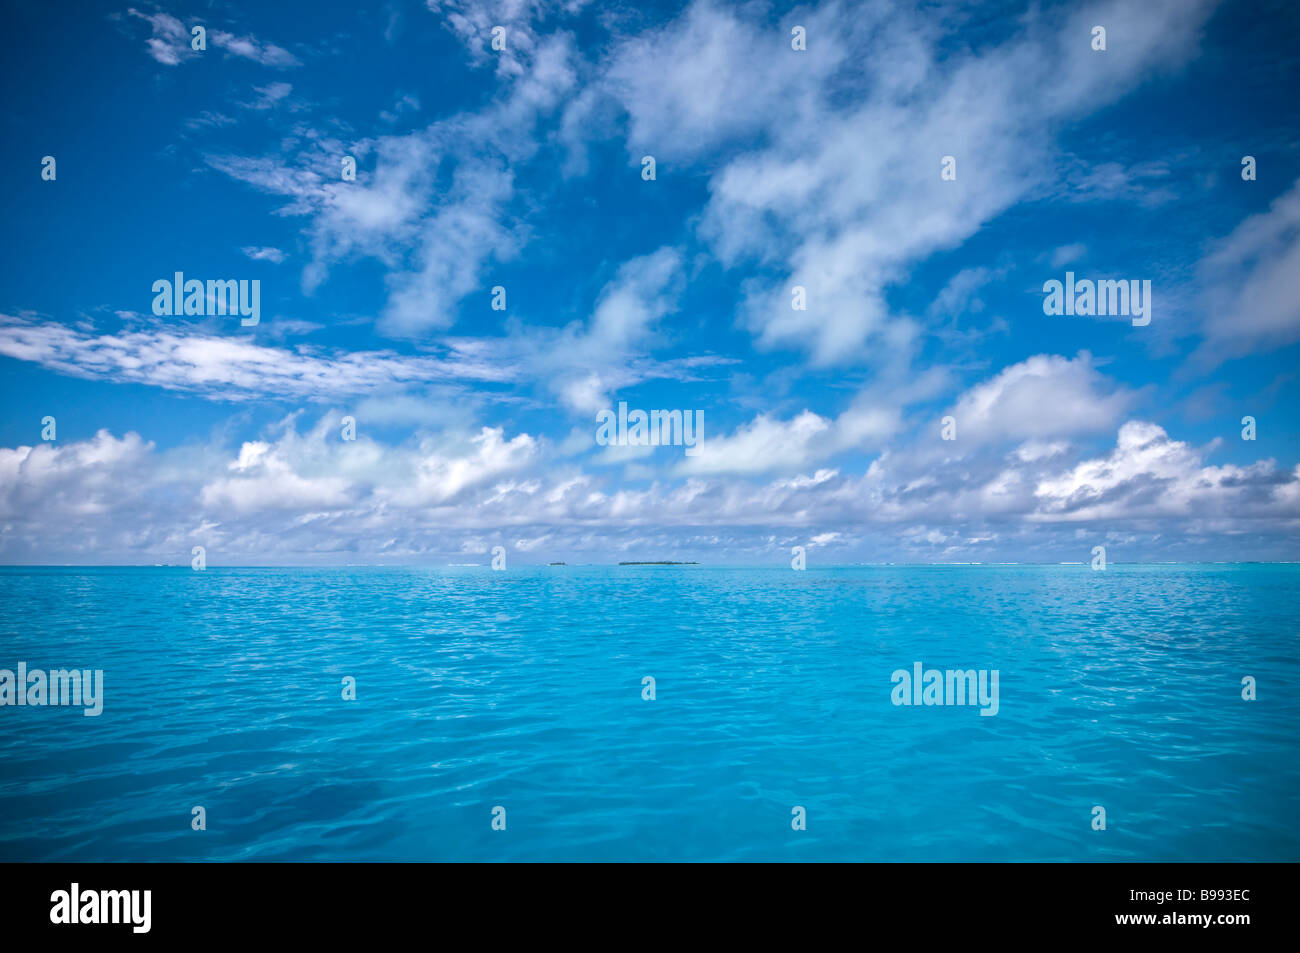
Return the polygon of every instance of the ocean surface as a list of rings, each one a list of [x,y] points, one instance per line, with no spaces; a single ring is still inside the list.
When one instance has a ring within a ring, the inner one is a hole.
[[[72,707],[0,707],[0,860],[975,860],[979,861],[1300,860],[1300,565],[1114,565],[1100,573],[1085,565],[732,569],[687,566],[388,569],[0,568],[0,669],[103,669],[103,714],[93,718]],[[891,674],[923,667],[999,671],[998,714],[969,705],[893,705]],[[1256,679],[1257,700],[1242,700],[1244,677]],[[192,830],[193,807],[206,809],[206,830]],[[1094,806],[1106,809],[1106,830],[1093,830]],[[355,678],[356,700],[343,700],[343,678]],[[505,808],[505,830],[493,830],[493,808]],[[796,806],[806,812],[806,830],[792,829]],[[643,700],[644,677],[654,677],[655,699]]]

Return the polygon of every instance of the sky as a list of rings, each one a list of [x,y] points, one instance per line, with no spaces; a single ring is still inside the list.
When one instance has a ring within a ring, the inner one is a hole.
[[[1110,562],[1300,560],[1300,299],[1300,8],[1291,2],[835,3],[348,2],[103,4],[8,4],[0,51],[6,197],[0,284],[0,563],[185,565],[202,545],[209,565],[485,565],[498,545],[512,564],[662,559],[786,567],[802,546],[808,563],[1088,562],[1102,545]],[[157,313],[155,281],[185,279],[258,282],[255,326],[196,299],[198,314]],[[1068,277],[1149,288],[1149,316],[1046,313],[1047,288]],[[598,418],[628,410],[682,410],[700,421],[697,448],[598,440]]]

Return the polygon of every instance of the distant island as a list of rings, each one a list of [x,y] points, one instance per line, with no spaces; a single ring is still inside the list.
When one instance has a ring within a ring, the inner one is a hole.
[[[560,561],[562,562],[552,562],[548,564],[551,566],[565,566],[567,563]]]
[[[697,565],[700,563],[693,561],[684,562],[672,561],[622,561],[617,564],[623,566],[663,565]]]

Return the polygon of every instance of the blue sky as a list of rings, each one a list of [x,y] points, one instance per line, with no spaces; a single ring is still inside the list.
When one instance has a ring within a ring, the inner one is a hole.
[[[187,564],[192,545],[205,545],[210,564],[473,564],[499,544],[518,562],[672,559],[786,565],[800,544],[812,565],[854,562],[1085,561],[1103,544],[1111,561],[1300,559],[1296,356],[1300,339],[1300,150],[1296,78],[1300,17],[1293,5],[1200,2],[1021,4],[593,4],[491,3],[79,5],[12,8],[3,41],[6,222],[0,294],[0,562]],[[1043,314],[1043,284],[1066,275],[1152,282],[1152,320]],[[260,281],[261,320],[153,314],[154,280],[186,277]],[[632,408],[701,411],[702,448],[598,446],[595,415],[624,401]],[[956,180],[940,178],[943,156],[956,158]],[[793,286],[806,288],[807,310],[791,308]],[[205,28],[206,50],[191,50],[192,27]],[[342,439],[342,417],[355,417],[357,440]],[[342,179],[343,156],[356,158],[356,181]],[[1256,418],[1256,440],[1241,439],[1245,415]],[[1242,179],[1242,157],[1255,157],[1257,178]],[[505,50],[491,49],[493,26],[505,27]],[[56,439],[42,440],[43,417],[56,418]]]

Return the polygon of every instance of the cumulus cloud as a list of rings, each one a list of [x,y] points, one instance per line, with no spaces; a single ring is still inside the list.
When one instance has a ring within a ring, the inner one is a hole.
[[[1247,539],[1255,551],[1285,552],[1300,520],[1300,473],[1263,460],[1244,466],[1213,463],[1151,422],[1129,421],[1120,426],[1113,450],[1073,461],[1059,446],[989,457],[981,467],[956,459],[919,467],[908,455],[885,452],[859,477],[826,466],[772,479],[702,474],[634,490],[558,460],[544,439],[491,427],[450,430],[397,444],[384,444],[362,432],[354,442],[339,439],[336,414],[326,414],[304,432],[289,418],[264,437],[227,448],[216,445],[161,452],[135,433],[119,438],[103,430],[90,440],[0,449],[0,556],[11,561],[90,558],[136,562],[175,561],[193,545],[204,544],[218,561],[430,557],[459,552],[467,532],[484,538],[548,539],[530,548],[543,562],[557,551],[611,552],[641,537],[692,542],[697,553],[776,553],[772,528],[786,527],[799,542],[859,546],[864,539],[886,558],[983,558],[1009,545],[1017,557],[1062,558],[1062,527],[1088,527],[1091,538],[1102,538],[1117,527],[1156,546],[1170,527],[1177,527],[1186,558],[1189,544],[1217,546],[1216,556]],[[772,442],[799,440],[799,435],[752,427],[736,436],[766,453]]]
[[[697,455],[685,458],[676,470],[684,474],[766,474],[776,472],[796,472],[846,451],[875,449],[901,428],[901,411],[896,407],[873,406],[860,400],[837,418],[829,419],[806,409],[788,420],[781,420],[767,414],[760,414],[728,436],[703,435]]]
[[[1004,369],[992,378],[973,387],[961,395],[948,413],[955,417],[958,441],[988,441],[1062,437],[1107,431],[1133,403],[1134,394],[1117,387],[1100,373],[1089,352],[1082,352],[1073,359],[1052,355],[1037,355]]]
[[[1271,459],[1246,466],[1204,466],[1200,456],[1190,445],[1170,439],[1164,429],[1150,422],[1130,421],[1120,428],[1115,449],[1103,458],[1086,460],[1066,472],[1039,480],[1035,492],[1040,507],[1029,518],[1077,521],[1122,521],[1127,525],[1150,518],[1187,518],[1203,523],[1221,522],[1224,526],[1280,513],[1294,493],[1295,474],[1280,473]],[[1288,491],[1279,497],[1277,490],[1286,487]]]
[[[124,471],[136,470],[151,457],[153,445],[132,432],[118,439],[106,430],[100,430],[93,438],[60,446],[51,443],[0,449],[0,483],[6,492],[0,497],[0,511],[5,519],[21,518],[31,504],[37,504],[52,515],[67,514],[76,517],[107,516],[116,512],[114,503],[122,488],[116,484],[116,476]]]
[[[472,107],[411,129],[420,98],[386,86],[377,128],[404,133],[358,137],[338,118],[290,123],[260,155],[207,151],[206,168],[285,201],[276,212],[302,222],[303,289],[327,310],[332,273],[366,259],[378,266],[376,330],[398,340],[393,351],[280,346],[288,334],[325,328],[318,322],[274,319],[247,336],[215,334],[216,324],[162,324],[125,311],[119,331],[0,315],[0,355],[92,381],[139,383],[212,400],[314,403],[318,422],[300,430],[300,414],[260,433],[161,450],[136,433],[0,450],[0,559],[174,561],[202,542],[219,561],[469,558],[500,541],[543,561],[568,552],[711,552],[771,558],[793,543],[890,558],[1053,558],[1075,532],[1105,539],[1119,525],[1158,552],[1172,526],[1185,548],[1206,539],[1235,541],[1250,558],[1289,551],[1300,509],[1300,474],[1268,460],[1226,465],[1136,415],[1139,394],[1105,376],[1096,358],[1011,351],[963,391],[953,383],[967,361],[944,368],[945,324],[980,313],[1011,269],[1011,250],[989,264],[940,260],[1026,198],[1157,205],[1172,196],[1165,161],[1084,163],[1057,150],[1058,133],[1192,54],[1211,0],[1036,6],[972,40],[973,8],[955,4],[909,12],[883,0],[803,8],[775,19],[768,8],[698,0],[646,30],[640,10],[601,11],[595,19],[613,40],[606,48],[559,31],[581,0],[429,0],[474,67],[494,64],[499,84]],[[646,152],[659,158],[661,185],[705,200],[624,262],[587,261],[609,277],[573,320],[528,314],[513,293],[502,337],[439,337],[476,301],[486,312],[494,271],[538,241],[536,209],[556,196],[536,183],[538,170],[580,171],[597,143],[631,166]],[[1300,265],[1300,184],[1210,248],[1200,268],[1209,309],[1201,358],[1214,361],[1300,341],[1291,277]],[[593,414],[650,380],[710,383],[700,456],[649,448],[593,448]],[[767,353],[733,390],[746,414],[715,424],[727,358],[683,341],[683,300],[706,272],[739,295],[724,322]],[[131,9],[128,24],[148,24],[147,52],[167,67],[189,60],[189,20]],[[211,28],[210,49],[277,69],[298,63],[287,50],[244,33]],[[280,123],[312,108],[288,83],[268,83],[244,106]],[[484,418],[469,381],[518,406],[527,424]],[[1060,269],[1091,253],[1082,243],[1038,248],[1036,260]],[[923,263],[936,262],[938,282],[897,304]],[[1106,23],[1113,46],[1100,57],[1087,44],[1092,24]],[[213,134],[237,121],[210,109],[191,124]],[[248,259],[281,264],[280,248],[244,245]],[[342,412],[358,415],[358,439],[338,438]],[[788,47],[794,22],[808,29],[808,53]],[[939,440],[939,415],[957,418],[957,441]],[[340,181],[341,155],[358,158],[357,181]],[[957,157],[957,181],[939,180],[941,156]],[[491,27],[507,28],[506,51],[488,51]],[[806,288],[807,311],[791,308],[793,285]],[[911,369],[919,355],[936,358],[924,374]]]
[[[690,473],[765,473],[776,467],[798,470],[806,466],[811,459],[826,455],[825,451],[819,452],[815,446],[831,428],[831,422],[809,410],[787,421],[778,421],[763,413],[728,437],[719,438],[705,437],[698,456],[686,460],[681,466],[682,471]]]
[[[253,441],[242,445],[237,459],[229,464],[230,476],[215,479],[205,484],[200,491],[200,500],[206,507],[229,509],[239,513],[290,508],[319,508],[344,505],[349,499],[349,482],[342,477],[323,473],[305,476],[295,471],[283,448],[261,441]]]

